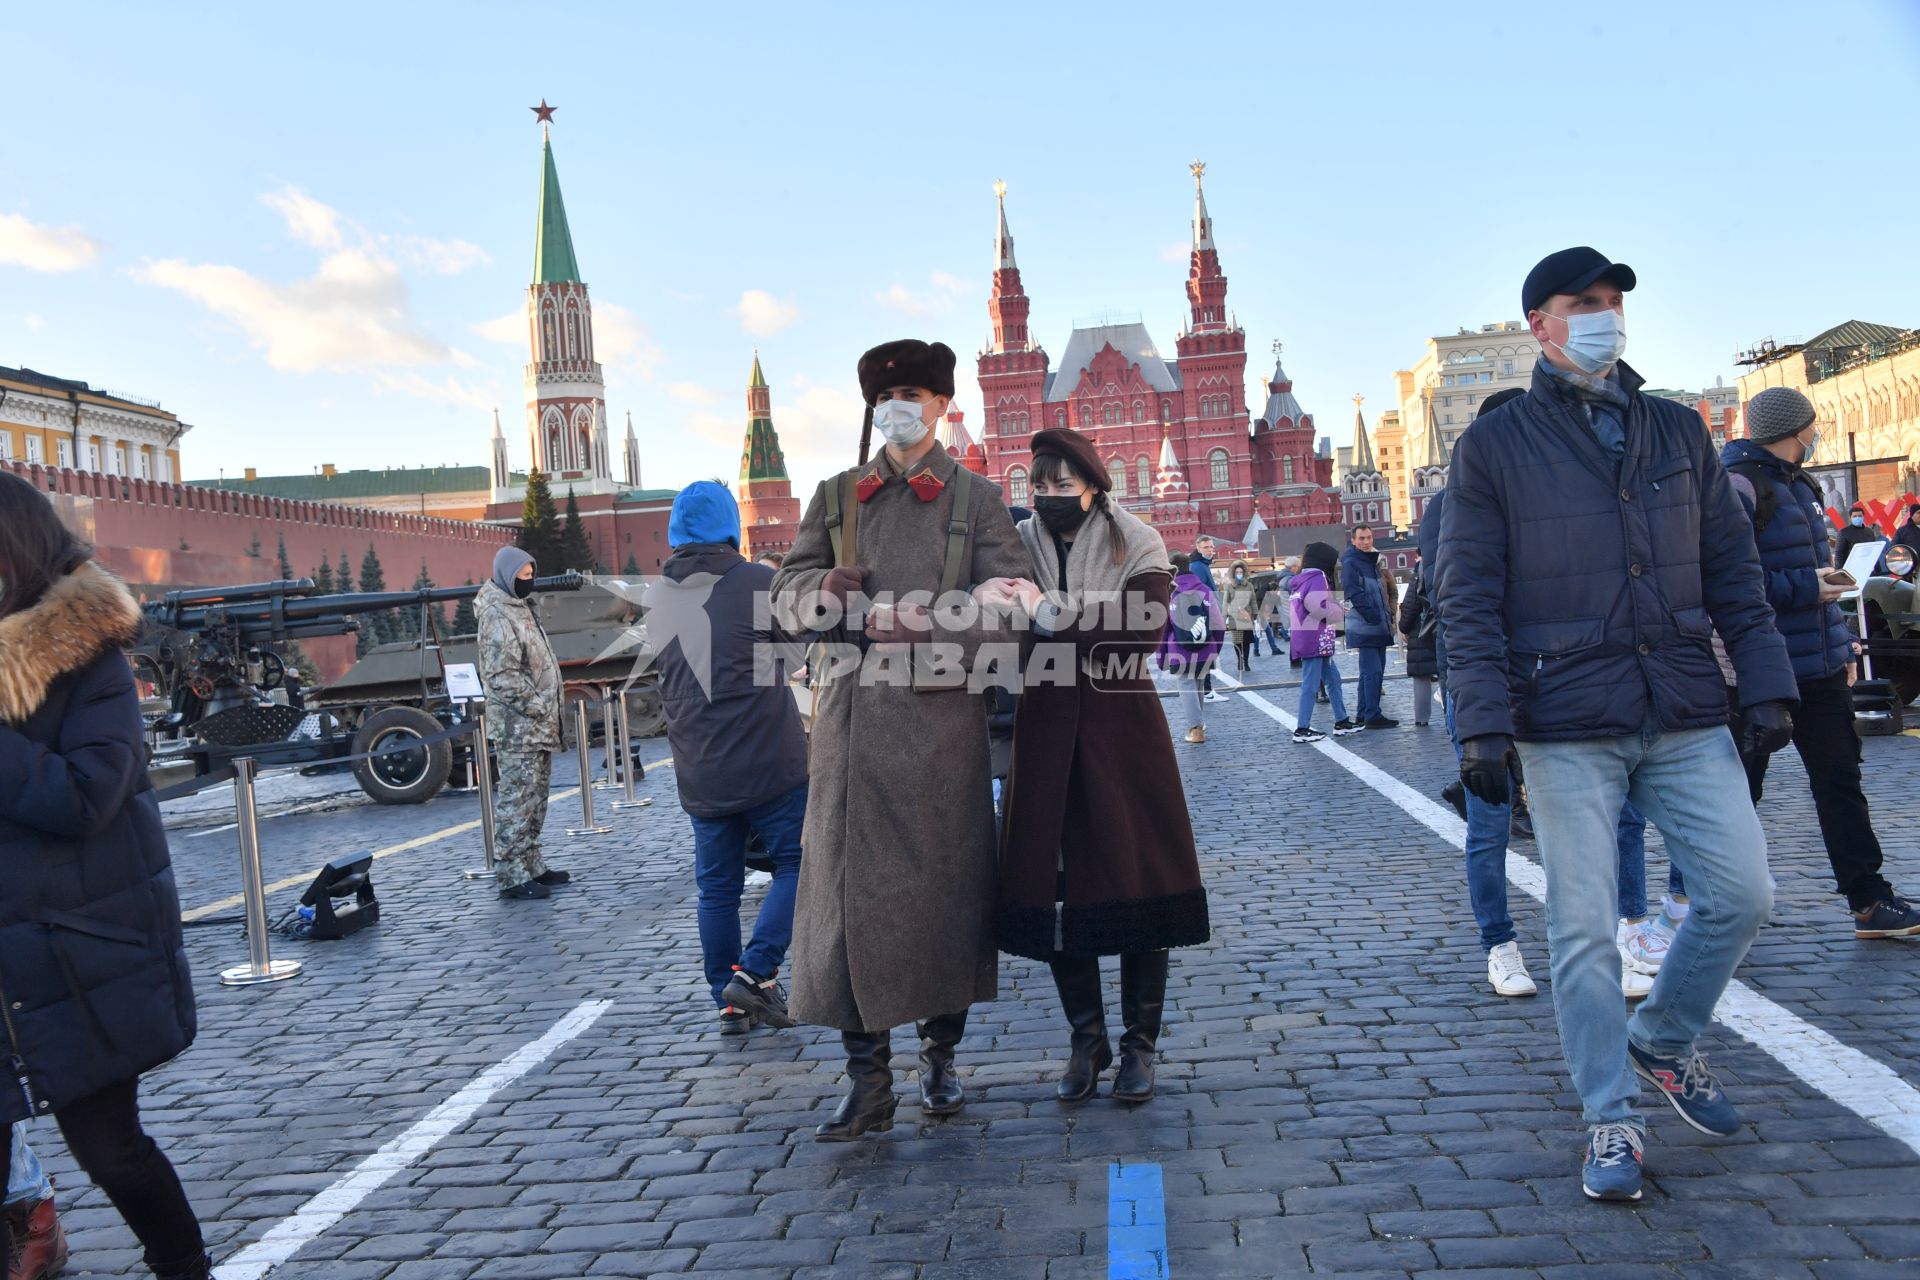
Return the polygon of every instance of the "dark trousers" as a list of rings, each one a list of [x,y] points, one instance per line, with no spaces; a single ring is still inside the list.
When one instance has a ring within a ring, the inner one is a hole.
[[[1234,630],[1231,634],[1239,666],[1243,670],[1247,669],[1250,661],[1250,654],[1254,640],[1254,633],[1250,630]]]
[[[803,784],[753,809],[723,818],[690,817],[695,841],[695,873],[698,890],[697,921],[703,954],[703,967],[716,1007],[726,1007],[723,993],[736,965],[763,978],[774,975],[784,962],[791,939],[792,919],[801,859],[801,838],[808,796],[808,784]],[[750,942],[742,949],[740,909],[744,886],[746,847],[750,830],[759,834],[774,865],[773,880],[758,913]]]
[[[69,1104],[53,1114],[72,1155],[90,1179],[108,1197],[143,1246],[146,1264],[159,1276],[190,1273],[206,1252],[201,1230],[173,1166],[141,1125],[138,1112],[137,1079],[129,1079]]]
[[[1839,891],[1846,896],[1852,910],[1860,911],[1895,893],[1880,871],[1884,857],[1871,823],[1861,781],[1861,744],[1854,726],[1853,700],[1844,672],[1833,676],[1799,683],[1800,706],[1793,712],[1793,742],[1807,774],[1822,836]],[[1751,797],[1756,806],[1761,798],[1768,760],[1764,756],[1746,762]]]

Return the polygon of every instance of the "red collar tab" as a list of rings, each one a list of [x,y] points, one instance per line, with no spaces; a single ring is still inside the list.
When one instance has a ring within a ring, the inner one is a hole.
[[[946,485],[929,471],[923,471],[908,479],[909,486],[923,503],[932,502],[943,490]]]
[[[866,503],[883,487],[885,482],[876,469],[863,474],[856,484],[856,493],[858,501],[862,504]]]

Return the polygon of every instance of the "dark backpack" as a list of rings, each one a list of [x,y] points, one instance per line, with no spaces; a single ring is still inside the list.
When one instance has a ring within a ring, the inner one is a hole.
[[[1777,499],[1774,489],[1774,480],[1765,464],[1753,460],[1733,464],[1728,469],[1730,474],[1739,476],[1747,481],[1752,490],[1753,498],[1752,523],[1756,538],[1767,528],[1777,507]]]

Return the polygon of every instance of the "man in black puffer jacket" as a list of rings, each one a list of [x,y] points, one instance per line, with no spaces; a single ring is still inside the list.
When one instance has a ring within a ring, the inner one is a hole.
[[[1751,806],[1737,803],[1745,777],[1726,723],[1726,692],[1709,638],[1718,629],[1739,675],[1749,756],[1774,751],[1788,740],[1797,688],[1763,591],[1750,525],[1697,417],[1682,406],[1640,394],[1642,379],[1624,364],[1624,293],[1636,284],[1633,271],[1584,246],[1549,255],[1526,278],[1522,308],[1543,351],[1529,394],[1477,419],[1457,443],[1444,506],[1436,586],[1467,788],[1491,803],[1508,798],[1507,756],[1519,743],[1548,890],[1552,988],[1565,1054],[1591,1133],[1582,1186],[1593,1199],[1638,1199],[1644,1126],[1634,1109],[1639,1074],[1698,1130],[1731,1135],[1740,1123],[1693,1044],[1772,906],[1764,836]],[[1616,865],[1612,850],[1622,802],[1629,799],[1658,826],[1694,897],[1693,915],[1679,933],[1650,996],[1627,1024],[1616,941]]]
[[[1852,635],[1838,604],[1847,588],[1827,579],[1832,567],[1820,491],[1802,468],[1812,456],[1819,435],[1812,403],[1797,389],[1780,387],[1763,390],[1746,405],[1748,438],[1729,441],[1721,456],[1753,518],[1767,595],[1788,648],[1800,694],[1792,738],[1807,772],[1823,839],[1840,893],[1847,897],[1858,939],[1920,936],[1920,910],[1903,899],[1881,874],[1882,855],[1861,785],[1861,752],[1846,669],[1852,660]],[[1751,798],[1758,804],[1768,759],[1761,756],[1747,761]]]

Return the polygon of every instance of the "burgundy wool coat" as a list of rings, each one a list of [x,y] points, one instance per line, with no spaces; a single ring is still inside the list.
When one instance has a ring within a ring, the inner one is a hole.
[[[1074,683],[1034,684],[1020,694],[1002,829],[996,931],[1000,950],[1039,960],[1057,953],[1104,955],[1150,951],[1203,943],[1210,937],[1207,905],[1179,768],[1161,699],[1145,664],[1161,641],[1161,628],[1130,630],[1094,611],[1053,640],[1073,642],[1079,656]],[[1164,571],[1138,574],[1125,587],[1166,609],[1171,581]],[[1132,669],[1108,676],[1109,660],[1124,657]]]

